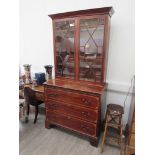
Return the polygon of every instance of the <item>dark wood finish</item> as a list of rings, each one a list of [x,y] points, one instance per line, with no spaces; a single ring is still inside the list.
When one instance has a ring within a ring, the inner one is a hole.
[[[100,8],[85,10],[49,15],[53,21],[53,34],[54,52],[55,74],[56,78],[52,80],[48,80],[44,85],[45,92],[44,94],[46,113],[45,127],[49,128],[54,125],[73,131],[89,138],[90,142],[93,146],[97,146],[98,142],[99,135],[99,131],[101,127],[101,104],[103,104],[101,101],[101,97],[103,94],[106,86],[105,81],[106,63],[106,59],[108,50],[110,27],[110,18],[114,12],[113,7],[106,7],[104,8]],[[85,50],[81,50],[82,47]]]
[[[89,140],[91,145],[97,147],[98,145],[99,140],[98,139],[90,138]]]
[[[82,81],[86,81],[90,83],[93,82],[97,82],[101,84],[105,82],[106,70],[107,61],[106,61],[108,50],[109,41],[110,25],[110,17],[113,13],[113,7],[105,7],[107,8],[102,8],[85,10],[72,12],[53,15],[48,15],[53,18],[53,36],[54,50],[55,74],[56,78],[58,77],[65,78],[69,78]],[[82,41],[82,36],[80,36],[81,29],[86,39]],[[85,42],[82,52],[81,50],[82,44],[81,46],[80,41]],[[103,36],[96,39],[96,35],[102,34],[103,31]],[[84,29],[82,30],[81,24],[82,20],[83,22]],[[93,21],[99,21],[94,25]],[[103,44],[99,43],[103,40]],[[104,22],[101,24],[101,20]],[[87,24],[85,24],[85,19],[86,21]],[[101,29],[102,26],[102,31]],[[88,53],[89,50],[89,55]]]
[[[35,108],[35,114],[34,123],[36,123],[38,114],[38,106],[43,103],[44,97],[40,95],[44,95],[43,94],[43,92],[40,92],[42,94],[40,94],[38,92],[36,93],[31,87],[27,86],[25,86],[24,89],[24,96],[26,101],[27,107],[27,115],[29,115],[30,105],[34,106]],[[39,94],[39,99],[38,98],[38,94]],[[35,95],[37,94],[37,96]]]
[[[94,123],[89,123],[76,118],[72,117],[69,115],[64,115],[59,112],[57,113],[53,111],[47,111],[46,113],[47,119],[48,121],[53,123],[54,124],[58,124],[62,126],[67,128],[71,128],[73,130],[86,134],[92,136],[92,137],[96,135],[96,131],[95,129],[96,127]]]
[[[53,89],[55,88],[68,89],[72,91],[78,91],[82,93],[90,93],[96,95],[94,94],[98,95],[98,94],[102,95],[105,89],[106,84],[105,83],[102,85],[101,85],[97,83],[91,83],[91,84],[84,81],[77,81],[69,79],[58,78],[51,80],[50,80],[46,83],[44,84],[46,84],[48,89],[48,85],[51,90],[51,88]]]
[[[35,99],[39,100],[44,102],[44,85],[33,86],[31,83],[30,85],[26,85],[23,87],[28,87],[34,91],[35,95]]]
[[[102,8],[99,8],[84,10],[75,11],[71,12],[61,13],[49,15],[49,17],[51,17],[53,19],[59,19],[73,17],[82,16],[86,15],[89,16],[87,15],[100,14],[106,14],[112,16],[114,12],[113,8],[111,7],[106,7]]]
[[[26,103],[30,102],[26,100],[28,99],[24,97],[24,88],[27,87],[28,87],[34,91],[32,92],[36,94],[34,96],[37,101],[41,101],[44,102],[44,87],[43,85],[39,85],[34,87],[30,84],[29,85],[23,84],[20,88],[19,95],[19,99],[25,99],[20,105],[20,113],[22,113],[25,121],[25,122],[29,121],[26,119],[29,117],[27,117],[29,113],[30,109],[30,108],[29,104]],[[45,108],[41,108],[39,105],[39,112],[42,112],[44,115],[45,111]],[[24,83],[25,81],[25,75],[24,75],[20,78],[23,78]],[[30,95],[28,94],[27,94],[28,96]],[[38,113],[37,110],[36,113]]]
[[[51,124],[47,119],[45,122],[45,128],[50,129],[51,128]]]
[[[105,87],[97,84],[89,85],[84,82],[82,86],[75,80],[70,81],[69,79],[64,80],[58,79],[54,79],[56,80],[51,80],[46,83],[45,84],[45,98],[46,116],[46,120],[45,127],[49,128],[49,124],[61,126],[61,127],[66,128],[79,133],[86,136],[90,138],[90,143],[94,145],[97,145],[99,133],[100,121],[100,117],[101,113],[100,109],[101,105],[101,95]],[[87,87],[87,90],[83,89]],[[74,81],[74,84],[71,83]],[[93,88],[92,86],[94,86],[94,90]]]
[[[32,84],[28,85],[24,85],[24,87],[29,87],[30,88],[37,93],[41,95],[40,98],[42,98],[42,101],[44,101],[44,85],[33,86]]]
[[[80,106],[76,106],[71,104],[67,104],[59,101],[59,102],[54,100],[50,100],[48,101],[47,102],[47,109],[51,110],[50,111],[61,112],[63,114],[68,115],[68,114],[79,119],[85,120],[87,121],[96,123],[97,121],[97,114],[98,116],[97,110],[93,110],[88,108],[85,108]]]
[[[46,91],[45,98],[47,98],[47,100],[55,100],[55,98],[57,98],[56,100],[63,102],[72,104],[81,106],[81,105],[91,108],[97,109],[98,107],[99,98],[97,97],[87,95],[83,94],[70,92],[59,89],[47,88]]]

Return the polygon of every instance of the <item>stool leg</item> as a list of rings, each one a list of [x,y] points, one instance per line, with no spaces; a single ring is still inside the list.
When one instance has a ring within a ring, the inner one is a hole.
[[[21,119],[23,115],[23,104],[21,103],[20,102],[19,109],[20,107],[19,112],[19,118]]]
[[[101,140],[101,154],[103,152],[104,148],[104,143],[106,134],[107,126],[107,116],[108,114],[106,110],[105,120],[105,124],[103,132],[103,138]]]
[[[19,107],[19,119],[21,119],[21,107]]]
[[[25,103],[24,101],[23,108],[23,116],[25,116]]]
[[[119,127],[120,137],[120,155],[122,155],[122,115],[120,115],[119,118],[119,126],[118,129]]]
[[[34,125],[36,123],[38,114],[38,106],[35,106],[35,114]]]
[[[30,106],[31,105],[27,104],[27,115],[29,115]]]
[[[101,143],[101,153],[102,153],[104,149],[104,145],[106,133],[107,127],[107,123],[106,121],[105,126],[103,136]]]
[[[120,155],[122,155],[122,125],[120,128]]]
[[[30,107],[29,103],[25,100],[25,106],[24,106],[26,111],[25,122],[26,124],[28,121],[28,119]]]

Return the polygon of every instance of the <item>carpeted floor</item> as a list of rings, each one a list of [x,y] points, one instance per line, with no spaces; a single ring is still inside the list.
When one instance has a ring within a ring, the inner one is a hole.
[[[22,155],[101,155],[100,150],[100,143],[97,148],[90,145],[89,141],[75,134],[65,130],[55,127],[50,129],[46,129],[44,126],[44,115],[40,114],[38,115],[38,119],[36,124],[33,124],[33,121],[34,115],[31,114],[29,118],[29,122],[28,123],[24,123],[20,121],[19,126],[20,127],[19,132],[19,137],[20,135],[19,142],[20,140],[19,149],[19,154]],[[103,153],[105,155],[120,155],[120,151],[119,148],[106,145],[105,144],[105,149]]]

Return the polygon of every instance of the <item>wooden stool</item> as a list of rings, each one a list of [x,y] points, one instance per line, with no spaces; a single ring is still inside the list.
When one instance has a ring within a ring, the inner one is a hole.
[[[120,150],[120,154],[122,155],[122,116],[124,113],[124,108],[122,106],[115,104],[110,104],[108,105],[107,106],[106,115],[105,119],[105,123],[103,137],[101,141],[101,153],[103,152],[105,140],[107,129],[108,125],[109,127],[118,128],[119,130],[120,135],[119,138]]]

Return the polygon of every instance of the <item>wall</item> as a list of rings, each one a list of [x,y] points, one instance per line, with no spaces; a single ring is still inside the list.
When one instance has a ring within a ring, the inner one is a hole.
[[[111,24],[110,45],[109,49],[108,66],[107,78],[106,79],[108,86],[107,98],[106,103],[114,102],[122,105],[125,98],[125,93],[128,89],[131,79],[134,74],[134,1],[130,0],[93,0],[69,0],[65,1],[59,0],[52,1],[46,0],[20,0],[20,65],[27,64],[32,64],[32,72],[44,72],[44,65],[49,64],[53,64],[52,25],[51,20],[48,16],[48,14],[86,9],[102,7],[113,6],[115,12],[112,17]],[[127,121],[128,111],[129,107],[131,98],[129,97],[127,101],[124,118],[124,125]],[[21,68],[23,72],[23,67],[21,67]]]

